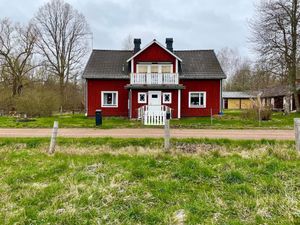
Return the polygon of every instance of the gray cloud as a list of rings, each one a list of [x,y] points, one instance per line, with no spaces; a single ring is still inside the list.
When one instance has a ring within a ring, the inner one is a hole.
[[[122,41],[129,33],[133,36],[142,38],[143,44],[148,44],[154,37],[163,43],[166,37],[174,37],[174,47],[177,49],[213,49],[218,50],[224,47],[229,47],[237,49],[245,56],[250,53],[247,37],[249,36],[248,21],[254,14],[254,4],[257,0],[250,1],[246,0],[150,0],[145,1],[139,0],[66,0],[70,3],[77,9],[85,15],[89,24],[94,37],[94,48],[113,49],[117,49],[121,48]],[[13,0],[0,0],[1,17],[9,17],[16,21],[25,22],[29,20],[46,0],[29,0],[25,1]]]

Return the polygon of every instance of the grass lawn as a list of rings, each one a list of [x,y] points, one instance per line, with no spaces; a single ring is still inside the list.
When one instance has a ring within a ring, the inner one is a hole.
[[[21,128],[48,128],[53,127],[53,121],[59,121],[59,127],[70,128],[95,128],[95,119],[86,117],[82,114],[76,114],[74,115],[57,115],[50,117],[46,117],[34,118],[34,121],[24,122],[18,122],[16,118],[4,116],[0,118],[0,127],[5,128],[14,128],[12,127]],[[123,128],[140,127],[142,122],[134,120],[130,120],[126,118],[116,117],[103,117],[103,125],[100,127],[105,129],[114,128]]]
[[[172,140],[173,147],[170,153],[162,152],[162,139],[117,139],[107,138],[69,139],[63,138],[59,139],[57,152],[52,156],[45,155],[49,139],[0,139],[0,224],[168,224],[174,224],[183,220],[187,224],[300,224],[300,156],[293,148],[293,142],[284,141],[239,141],[198,139]]]
[[[241,129],[254,128],[258,129],[262,128],[283,129],[293,129],[293,118],[300,117],[300,113],[293,113],[285,117],[281,112],[274,112],[270,121],[262,121],[260,127],[258,121],[247,119],[243,119],[241,116],[241,111],[237,110],[225,110],[224,116],[214,116],[212,126],[210,117],[187,118],[183,118],[179,120],[175,119],[171,121],[171,127],[176,128],[199,128],[228,129]],[[37,128],[41,127],[48,128],[52,127],[55,120],[59,121],[59,126],[67,128],[95,128],[95,122],[94,118],[88,118],[81,114],[76,114],[74,115],[59,115],[48,117],[35,118],[34,121],[26,122],[19,122],[14,118],[4,116],[0,118],[0,127],[5,128]],[[117,117],[103,117],[103,124],[100,128],[106,129],[113,128],[134,128],[147,127],[142,125],[140,121]]]

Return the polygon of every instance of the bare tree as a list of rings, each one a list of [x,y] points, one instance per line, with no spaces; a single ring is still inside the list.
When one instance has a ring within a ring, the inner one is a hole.
[[[299,57],[299,39],[300,11],[299,0],[269,0],[267,1],[263,1],[258,5],[256,19],[252,20],[251,26],[253,34],[252,40],[255,45],[255,49],[260,53],[261,58],[270,63],[276,72],[282,73],[282,76],[287,76],[288,83],[290,87],[291,91],[294,95],[296,108],[299,113],[300,107],[296,82],[297,76],[297,65]]]
[[[0,21],[0,54],[1,72],[2,80],[4,81],[12,87],[12,96],[20,95],[24,84],[24,80],[26,77],[35,67],[32,62],[33,54],[34,47],[37,39],[36,33],[34,31],[32,24],[25,26],[21,26],[20,24],[16,24],[12,23],[9,19],[5,19]]]
[[[70,5],[62,0],[52,0],[48,3],[47,3],[41,7],[33,20],[39,37],[37,45],[39,52],[44,59],[47,70],[58,78],[60,87],[60,96],[61,104],[64,104],[65,94],[65,89],[70,80],[74,80],[74,76],[78,76],[82,68],[83,61],[88,51],[88,45],[87,36],[90,34],[88,25],[84,16]]]
[[[227,76],[229,78],[230,78],[235,74],[237,69],[241,63],[242,59],[242,58],[239,53],[236,49],[233,49],[226,47],[217,52],[217,56],[223,70]]]
[[[227,80],[224,84],[224,89],[226,90],[237,91],[241,91],[250,90],[251,84],[251,80],[252,72],[251,63],[249,59],[245,57],[242,57],[239,52],[235,49],[231,49],[231,48],[226,47],[217,52],[217,56],[223,70],[227,76]]]
[[[131,34],[130,34],[126,36],[122,43],[122,49],[125,50],[133,50],[134,46],[133,42],[133,38]]]

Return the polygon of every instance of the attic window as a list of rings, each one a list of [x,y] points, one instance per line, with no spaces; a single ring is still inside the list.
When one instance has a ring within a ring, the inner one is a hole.
[[[159,73],[159,66],[157,65],[151,65],[151,73]]]
[[[173,65],[170,63],[166,63],[162,64],[138,64],[137,67],[137,73],[142,73],[140,74],[149,73],[173,73]]]
[[[137,65],[137,72],[140,73],[147,73],[148,69],[148,66],[146,65]]]
[[[162,65],[161,67],[162,73],[172,73],[172,65]]]

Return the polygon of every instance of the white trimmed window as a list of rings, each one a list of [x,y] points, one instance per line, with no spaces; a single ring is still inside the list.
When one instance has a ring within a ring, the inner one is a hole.
[[[161,68],[161,72],[164,73],[172,73],[173,71],[173,66],[171,65],[162,65]]]
[[[206,108],[206,92],[189,92],[189,108]]]
[[[171,104],[172,102],[172,93],[163,93],[163,104]]]
[[[143,92],[139,92],[138,95],[138,103],[147,103],[147,93]]]
[[[148,65],[139,65],[138,63],[137,68],[137,73],[147,73],[148,71]]]
[[[117,108],[118,106],[118,92],[116,91],[102,91],[101,94],[101,107],[106,107]]]
[[[137,64],[137,73],[173,73],[173,64],[168,63],[162,64],[148,64],[140,63],[142,64]]]

